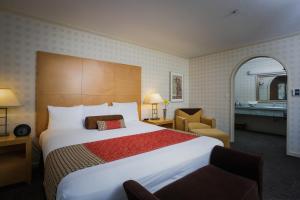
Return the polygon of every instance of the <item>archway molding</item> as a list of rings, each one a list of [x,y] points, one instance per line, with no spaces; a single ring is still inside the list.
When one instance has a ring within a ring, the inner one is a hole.
[[[253,55],[244,58],[235,66],[231,74],[231,78],[230,83],[231,84],[230,89],[230,110],[229,114],[230,124],[230,138],[231,142],[234,142],[235,136],[235,77],[240,68],[246,63],[251,60],[257,58],[269,58],[273,59],[282,65],[282,67],[286,70],[287,76],[287,91],[289,91],[289,71],[287,66],[282,62],[278,59],[273,56],[267,55]],[[290,138],[289,133],[289,121],[290,115],[288,111],[287,113],[287,119],[286,123],[287,123],[286,143],[286,151],[288,155],[292,155],[292,154],[289,150],[289,142]],[[289,95],[287,95],[287,107],[289,110]]]

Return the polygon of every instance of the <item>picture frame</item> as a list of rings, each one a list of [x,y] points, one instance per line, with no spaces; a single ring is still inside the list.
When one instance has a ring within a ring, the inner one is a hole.
[[[184,87],[183,86],[184,78],[183,74],[175,72],[170,72],[170,101],[173,102],[183,102]]]

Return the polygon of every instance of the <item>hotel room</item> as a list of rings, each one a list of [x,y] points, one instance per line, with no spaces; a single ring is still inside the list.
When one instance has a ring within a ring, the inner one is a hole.
[[[212,0],[197,1],[117,0],[50,0],[1,0],[0,5],[0,200],[23,199],[30,200],[204,200],[300,200],[300,0],[253,0],[249,1],[233,0],[224,1]]]

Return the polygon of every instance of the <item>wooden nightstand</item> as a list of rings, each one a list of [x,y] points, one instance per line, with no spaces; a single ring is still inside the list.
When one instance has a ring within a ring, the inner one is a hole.
[[[29,136],[19,137],[15,137],[12,133],[8,136],[1,136],[0,139],[0,187],[11,184],[26,181],[24,182],[31,183],[32,163],[32,148],[31,137]]]
[[[167,120],[160,119],[158,120],[144,120],[142,121],[148,123],[153,124],[159,126],[161,126],[167,128],[172,128],[173,130],[174,126],[174,120],[170,120],[166,119]]]

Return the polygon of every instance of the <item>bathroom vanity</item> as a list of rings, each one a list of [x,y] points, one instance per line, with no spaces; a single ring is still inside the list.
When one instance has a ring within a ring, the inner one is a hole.
[[[247,130],[282,135],[286,135],[287,103],[287,98],[288,94],[287,89],[287,75],[285,70],[280,63],[272,61],[268,58],[260,58],[256,61],[244,66],[240,69],[235,78],[235,97],[236,101],[235,106],[235,123],[237,128],[243,128]]]
[[[286,123],[287,111],[286,104],[273,104],[263,103],[259,103],[255,106],[243,105],[239,105],[235,107],[235,123],[244,125],[246,130],[267,133],[283,135],[286,135]]]

